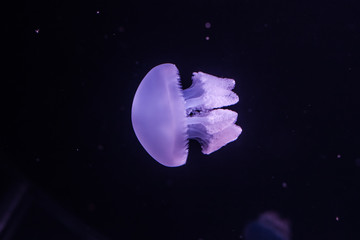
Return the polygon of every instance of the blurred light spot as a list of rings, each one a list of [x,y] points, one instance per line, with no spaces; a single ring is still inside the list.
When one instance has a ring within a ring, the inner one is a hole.
[[[97,147],[99,151],[103,151],[104,150],[104,146],[100,144],[97,146]]]
[[[208,40],[210,39],[209,36],[206,36],[205,39]]]
[[[356,166],[359,167],[360,167],[360,158],[356,158],[355,161]]]
[[[336,217],[336,221],[339,221],[339,217],[337,215]]]
[[[88,211],[91,212],[95,211],[96,207],[94,203],[89,203],[87,207],[88,207]]]
[[[341,157],[340,153],[339,155],[338,153],[337,158],[340,159]]]
[[[283,188],[287,188],[287,183],[285,182],[283,182],[282,185]]]
[[[276,212],[265,212],[255,221],[252,222],[247,225],[244,230],[245,239],[252,239],[256,240],[265,239],[290,240],[291,233],[290,224],[289,220],[281,218]]]
[[[35,29],[35,33],[39,34],[40,29]]]
[[[125,31],[125,28],[123,26],[119,26],[118,29],[119,33],[120,31],[121,33]]]
[[[99,14],[100,12],[101,11],[96,11],[96,14]]]
[[[212,28],[211,27],[211,23],[210,22],[206,22],[205,24],[205,28],[208,29]]]

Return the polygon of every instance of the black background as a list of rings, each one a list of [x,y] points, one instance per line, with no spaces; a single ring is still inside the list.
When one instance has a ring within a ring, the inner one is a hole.
[[[3,31],[5,71],[1,79],[1,116],[0,149],[3,162],[12,166],[82,222],[110,239],[240,239],[244,226],[264,211],[274,210],[292,222],[293,239],[359,239],[360,167],[359,89],[360,71],[360,9],[358,1],[204,1],[38,1],[16,2],[12,8],[1,10],[8,13]],[[238,140],[208,156],[201,154],[199,145],[191,140],[187,165],[176,168],[167,168],[154,161],[141,146],[133,131],[130,118],[132,99],[141,80],[150,69],[165,62],[175,63],[179,69],[184,88],[189,86],[192,72],[199,71],[236,80],[235,92],[239,95],[239,103],[229,108],[239,113],[237,124],[244,129]],[[30,223],[28,239],[47,229],[46,221],[39,218],[33,228]],[[210,28],[204,27],[207,22],[212,23]]]

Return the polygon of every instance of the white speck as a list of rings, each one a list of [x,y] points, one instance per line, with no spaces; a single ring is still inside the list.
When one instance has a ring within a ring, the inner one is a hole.
[[[209,40],[210,39],[208,35],[207,37],[206,35],[205,40]]]
[[[335,219],[337,220],[335,221],[339,221],[339,217],[337,215]]]
[[[39,34],[40,29],[38,28],[39,29],[35,29],[35,33]]]
[[[283,182],[282,185],[283,188],[287,188],[287,183],[285,182]]]
[[[79,148],[76,148],[77,153],[79,150]]]
[[[96,11],[96,14],[99,14],[100,12],[101,11]]]
[[[337,158],[340,159],[341,157],[340,153],[339,155],[338,153]]]

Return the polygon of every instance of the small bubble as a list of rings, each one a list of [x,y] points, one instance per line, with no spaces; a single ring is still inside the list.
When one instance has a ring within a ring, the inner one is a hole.
[[[205,24],[205,28],[208,29],[212,28],[211,27],[211,23],[210,22],[206,22]]]
[[[97,13],[99,16],[100,11],[96,11],[96,15]]]
[[[40,29],[38,28],[39,29],[35,29],[35,33],[39,34]]]
[[[209,36],[207,36],[204,38],[208,41],[210,39]]]

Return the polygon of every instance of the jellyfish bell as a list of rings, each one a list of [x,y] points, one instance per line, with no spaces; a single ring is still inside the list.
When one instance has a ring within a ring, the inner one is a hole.
[[[188,145],[185,106],[185,102],[180,89],[180,80],[176,66],[172,64],[162,64],[152,69],[143,79],[138,88],[134,97],[132,108],[132,122],[135,133],[140,142],[147,152],[157,161],[166,166],[179,166],[185,164],[188,154],[187,143]]]
[[[170,167],[176,167],[185,164],[188,156],[188,139],[196,139],[201,145],[203,154],[209,154],[219,149],[228,143],[237,139],[242,130],[239,126],[235,125],[237,118],[237,113],[227,109],[218,109],[221,107],[232,105],[238,102],[238,97],[235,93],[231,91],[235,85],[234,79],[220,78],[205,73],[199,72],[193,73],[192,84],[188,89],[182,90],[178,70],[174,64],[166,63],[157,66],[150,70],[140,84],[134,96],[131,116],[133,128],[138,139],[147,152],[157,161],[163,165]]]

